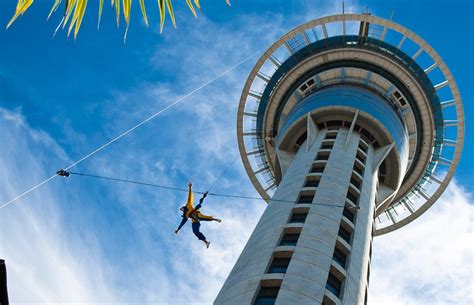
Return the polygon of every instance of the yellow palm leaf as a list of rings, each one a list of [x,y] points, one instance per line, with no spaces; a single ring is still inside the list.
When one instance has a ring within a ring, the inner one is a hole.
[[[20,12],[19,12],[21,16],[25,11],[26,11],[33,2],[33,0],[25,0],[23,3],[22,7],[20,8]]]
[[[33,2],[33,0],[18,0],[14,16],[12,18],[9,22],[6,27],[8,29],[19,16],[23,15],[26,10],[30,7]]]
[[[158,5],[160,17],[160,33],[162,32],[165,20],[165,0],[158,0]]]
[[[124,36],[124,44],[126,41],[130,22],[131,4],[132,0],[123,0],[123,11],[124,17],[126,24],[126,30]]]
[[[123,12],[125,21],[128,28],[128,25],[130,21],[131,5],[131,1],[133,0],[123,0]]]
[[[76,40],[77,36],[77,35],[81,26],[87,5],[88,0],[82,0],[80,3],[80,7],[78,7],[75,9],[79,11],[78,13],[77,20],[75,24],[74,37]]]
[[[76,38],[82,24],[86,9],[88,4],[88,0],[65,0],[65,8],[63,16],[59,24],[55,30],[54,35],[61,28],[65,28],[69,22],[68,31],[68,37],[74,28],[74,37]],[[131,14],[132,0],[111,0],[111,5],[115,10],[117,27],[119,26],[120,18],[121,2],[123,6],[123,13],[127,28],[125,34],[126,37],[129,27],[131,19]],[[166,12],[167,10],[173,25],[176,29],[176,22],[172,4],[172,0],[157,0],[158,4],[160,19],[160,34],[163,30],[164,24],[166,17]],[[21,16],[27,11],[34,1],[35,0],[17,0],[15,12],[13,16],[6,26],[7,29]],[[201,10],[200,1],[198,0],[185,0],[188,7],[194,16],[197,17],[196,11],[194,5]],[[149,26],[145,5],[145,0],[139,0],[143,19],[147,27]],[[62,2],[62,0],[54,0],[54,2],[47,17],[48,19],[55,13]],[[98,17],[97,30],[100,26],[104,0],[99,0]],[[229,0],[225,0],[228,5],[231,5]]]
[[[103,0],[99,0],[99,7],[98,20],[97,29],[99,29],[101,20],[101,18],[103,10]]]
[[[195,17],[197,17],[197,15],[194,8],[192,3],[191,0],[186,0],[186,2],[189,8]]]
[[[166,5],[174,27],[176,28],[176,23],[174,14],[172,6],[171,0],[166,0]]]
[[[77,3],[77,0],[70,0],[66,1],[66,10],[65,17],[63,22],[63,26],[62,27],[64,28],[68,22],[72,14]]]
[[[75,3],[72,15],[72,19],[71,19],[68,31],[68,36],[69,36],[71,31],[75,24],[78,18],[78,14],[79,12],[78,8],[83,0],[76,0]]]
[[[117,27],[119,26],[120,18],[120,0],[116,0],[118,1],[115,1],[116,15],[116,21]]]
[[[148,27],[148,21],[146,11],[144,0],[141,0],[139,1],[140,5],[143,18],[144,21],[147,27]]]
[[[55,2],[52,7],[48,15],[47,20],[49,20],[51,16],[57,9],[61,2],[61,0],[55,0]]]

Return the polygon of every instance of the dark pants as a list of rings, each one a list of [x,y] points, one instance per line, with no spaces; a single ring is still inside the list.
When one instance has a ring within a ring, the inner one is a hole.
[[[192,228],[193,232],[198,239],[204,241],[206,240],[206,237],[199,231],[200,229],[201,224],[199,222],[196,222],[192,223]]]

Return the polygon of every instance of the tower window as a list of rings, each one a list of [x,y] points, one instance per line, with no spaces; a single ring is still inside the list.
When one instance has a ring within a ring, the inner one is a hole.
[[[365,129],[361,129],[360,132],[361,139],[365,141],[366,143],[370,143],[375,140],[375,139],[370,132]]]
[[[358,196],[354,195],[351,191],[348,191],[346,197],[355,204],[359,203],[358,202]]]
[[[314,165],[311,171],[313,173],[323,173],[325,166],[325,164],[318,163]]]
[[[360,189],[361,183],[358,181],[353,177],[351,177],[350,183],[354,185],[357,189]]]
[[[336,132],[334,131],[328,131],[325,136],[325,139],[336,139],[337,135],[337,130]]]
[[[359,142],[358,148],[360,149],[365,153],[367,153],[368,149],[368,146],[363,142]]]
[[[293,213],[289,221],[289,223],[304,223],[306,219],[307,215],[307,213]]]
[[[291,258],[289,257],[285,257],[287,258],[273,258],[272,262],[269,268],[267,273],[286,273],[286,271],[290,262]]]
[[[296,246],[300,233],[285,233],[283,236],[281,241],[279,245],[282,246]]]
[[[320,149],[332,149],[334,144],[334,142],[323,142]]]
[[[330,155],[326,152],[324,153],[320,152],[320,154],[319,152],[316,158],[316,160],[328,160],[329,156]]]
[[[364,170],[362,166],[356,161],[355,161],[354,165],[353,170],[359,174],[359,175],[363,177]]]
[[[326,296],[324,296],[323,300],[322,305],[335,305],[335,303],[330,299]]]
[[[307,180],[305,184],[305,187],[318,187],[319,183],[319,180],[314,180],[310,179],[312,180]]]
[[[327,289],[332,292],[332,293],[338,297],[339,297],[341,292],[342,284],[341,280],[340,280],[330,272],[327,279],[326,288]]]
[[[360,161],[362,162],[360,163],[365,163],[366,158],[361,151],[362,151],[361,149],[357,151],[356,158]]]
[[[275,304],[276,300],[280,287],[261,287],[254,303],[254,305],[271,305]]]
[[[298,198],[297,204],[311,204],[313,200],[314,196],[314,194],[312,195],[300,195],[299,200]]]
[[[348,243],[350,244],[351,232],[350,232],[343,227],[341,226],[340,225],[338,235],[344,240]]]
[[[354,219],[355,215],[353,211],[349,208],[345,206],[343,211],[343,215],[352,222],[354,222]]]
[[[333,254],[333,260],[335,261],[344,268],[345,268],[346,265],[347,255],[336,247]]]

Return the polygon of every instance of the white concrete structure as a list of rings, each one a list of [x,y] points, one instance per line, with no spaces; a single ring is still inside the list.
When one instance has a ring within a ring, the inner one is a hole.
[[[456,85],[448,69],[439,56],[430,46],[415,34],[393,22],[368,15],[347,14],[326,17],[306,23],[282,37],[259,60],[249,76],[242,95],[237,119],[239,144],[245,167],[253,184],[269,204],[218,296],[213,304],[306,304],[364,304],[367,299],[372,239],[376,235],[387,233],[409,223],[430,207],[445,189],[454,172],[462,149],[464,126],[462,105]],[[403,49],[408,42],[415,44],[415,49]],[[245,146],[249,141],[253,144],[251,148]]]

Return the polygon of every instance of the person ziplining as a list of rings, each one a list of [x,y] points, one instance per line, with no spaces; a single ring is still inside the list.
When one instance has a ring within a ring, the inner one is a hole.
[[[216,221],[220,223],[221,219],[214,218],[213,216],[204,215],[200,211],[202,204],[208,193],[209,192],[204,193],[202,198],[199,200],[199,204],[195,207],[193,205],[193,201],[192,182],[189,182],[188,187],[188,196],[186,205],[182,206],[180,209],[183,213],[181,217],[183,218],[179,226],[173,233],[178,234],[180,230],[190,217],[191,221],[192,227],[193,232],[198,239],[204,242],[207,248],[209,248],[210,242],[206,238],[203,233],[200,232],[200,221]]]

